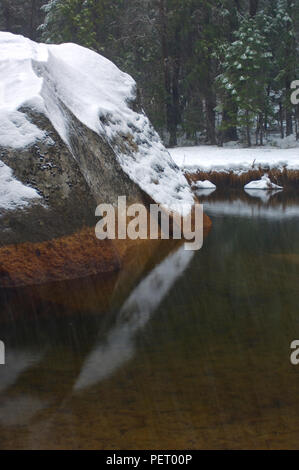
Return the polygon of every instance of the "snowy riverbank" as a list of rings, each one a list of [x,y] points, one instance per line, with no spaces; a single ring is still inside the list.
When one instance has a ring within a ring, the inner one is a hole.
[[[299,170],[299,147],[289,148],[264,147],[248,148],[222,147],[202,145],[193,147],[180,147],[169,149],[170,154],[178,166],[188,173],[203,172],[233,172],[237,174],[260,169],[292,170]]]

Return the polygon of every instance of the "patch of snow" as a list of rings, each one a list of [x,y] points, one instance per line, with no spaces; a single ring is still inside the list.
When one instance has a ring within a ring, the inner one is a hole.
[[[270,145],[278,148],[285,149],[299,147],[299,142],[294,134],[287,136],[283,139],[281,137],[275,136],[270,136],[267,140],[268,145]]]
[[[228,141],[230,142],[225,142],[223,145],[223,147],[232,148],[240,148],[240,145],[238,141]]]
[[[245,184],[244,189],[251,190],[268,190],[279,189],[283,189],[281,186],[277,185],[272,182],[271,181],[267,174],[265,174],[260,180],[252,181],[246,185]]]
[[[192,188],[197,189],[216,189],[216,185],[209,181],[210,180],[206,180],[204,181],[197,181],[192,183]]]
[[[24,114],[18,111],[5,111],[2,109],[0,109],[0,144],[5,147],[18,148],[23,148],[34,143],[38,139],[43,139],[46,137],[44,132],[42,131],[36,126],[29,121]]]
[[[11,169],[6,165],[0,161],[0,210],[12,210],[17,208],[26,206],[30,204],[32,199],[36,199],[41,197],[36,190],[30,187],[26,186],[19,181],[13,177]]]
[[[47,116],[62,139],[70,147],[65,108],[69,109],[79,121],[98,134],[107,137],[116,152],[118,160],[123,169],[130,177],[135,182],[157,202],[170,209],[174,209],[183,214],[194,204],[194,197],[186,179],[181,171],[175,164],[145,115],[130,108],[129,103],[135,98],[136,88],[135,81],[128,75],[120,71],[112,62],[96,53],[83,47],[73,44],[50,45],[46,44],[38,44],[21,36],[0,32],[1,55],[0,60],[0,111],[6,120],[6,124],[0,128],[0,146],[15,143],[16,148],[24,145],[24,138],[27,144],[43,136],[32,127],[28,128],[29,122],[19,116],[20,128],[11,124],[10,113],[16,113],[23,104],[36,108]],[[114,144],[119,135],[125,138],[133,136],[138,149],[134,154],[127,152],[120,146]],[[29,135],[25,138],[26,125]]]
[[[170,154],[178,166],[190,172],[202,171],[207,172],[213,171],[220,172],[226,172],[231,171],[237,174],[261,167],[271,169],[276,168],[282,170],[285,168],[289,170],[299,170],[299,148],[282,149],[271,147],[245,148],[232,148],[202,145],[193,147],[178,147],[173,149],[169,149]]]

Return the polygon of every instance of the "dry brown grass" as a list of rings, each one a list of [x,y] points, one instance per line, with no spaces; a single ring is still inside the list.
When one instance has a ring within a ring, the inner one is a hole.
[[[267,172],[271,180],[271,181],[287,189],[299,189],[299,171],[295,170],[289,170],[285,169],[282,171],[277,169],[269,170],[260,168],[258,169],[253,169],[238,175],[233,172],[218,172],[214,171],[208,172],[198,171],[195,173],[186,173],[186,177],[191,184],[194,181],[203,180],[207,179],[216,185],[218,189],[225,188],[242,188],[251,181],[260,179]]]

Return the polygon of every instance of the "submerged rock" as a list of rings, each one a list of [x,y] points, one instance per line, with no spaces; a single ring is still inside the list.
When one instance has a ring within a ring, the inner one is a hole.
[[[138,104],[135,81],[106,59],[89,50],[74,44],[48,45],[35,43],[21,36],[0,32],[1,55],[0,60],[0,184],[0,285],[20,285],[65,278],[73,278],[120,269],[129,241],[124,241],[122,249],[118,243],[97,241],[94,232],[96,207],[100,203],[117,204],[117,196],[126,196],[128,204],[139,202],[148,206],[153,202],[160,203],[167,209],[174,209],[182,215],[194,204],[194,197],[185,177],[173,161]]]

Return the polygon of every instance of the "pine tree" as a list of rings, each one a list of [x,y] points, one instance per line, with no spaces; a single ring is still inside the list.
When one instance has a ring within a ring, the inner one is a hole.
[[[223,66],[223,73],[219,75],[218,80],[222,89],[226,94],[229,93],[232,99],[238,107],[239,111],[237,118],[237,124],[246,130],[246,137],[248,146],[251,146],[251,130],[257,119],[260,130],[262,128],[263,112],[264,112],[268,96],[267,93],[267,86],[272,56],[265,32],[269,27],[269,18],[261,12],[254,17],[247,15],[241,18],[239,29],[234,33],[235,41],[231,44],[226,44],[222,46]]]
[[[282,137],[298,130],[299,109],[290,103],[290,83],[299,76],[298,44],[299,36],[299,4],[294,0],[183,0],[53,0],[3,0],[0,4],[0,29],[22,34],[33,39],[53,43],[74,42],[90,48],[104,55],[136,79],[140,93],[141,103],[155,126],[165,138],[167,144],[176,145],[179,136],[185,135],[197,142],[199,137],[207,143],[221,143],[237,139],[238,135],[246,136],[247,144],[251,145],[252,132],[255,127],[256,142],[262,144],[264,134],[270,130],[280,130]]]
[[[37,29],[43,18],[43,12],[41,11],[41,7],[45,2],[47,0],[1,0],[0,5],[0,30],[7,31],[18,34],[21,34],[34,40],[39,40],[39,35]]]

